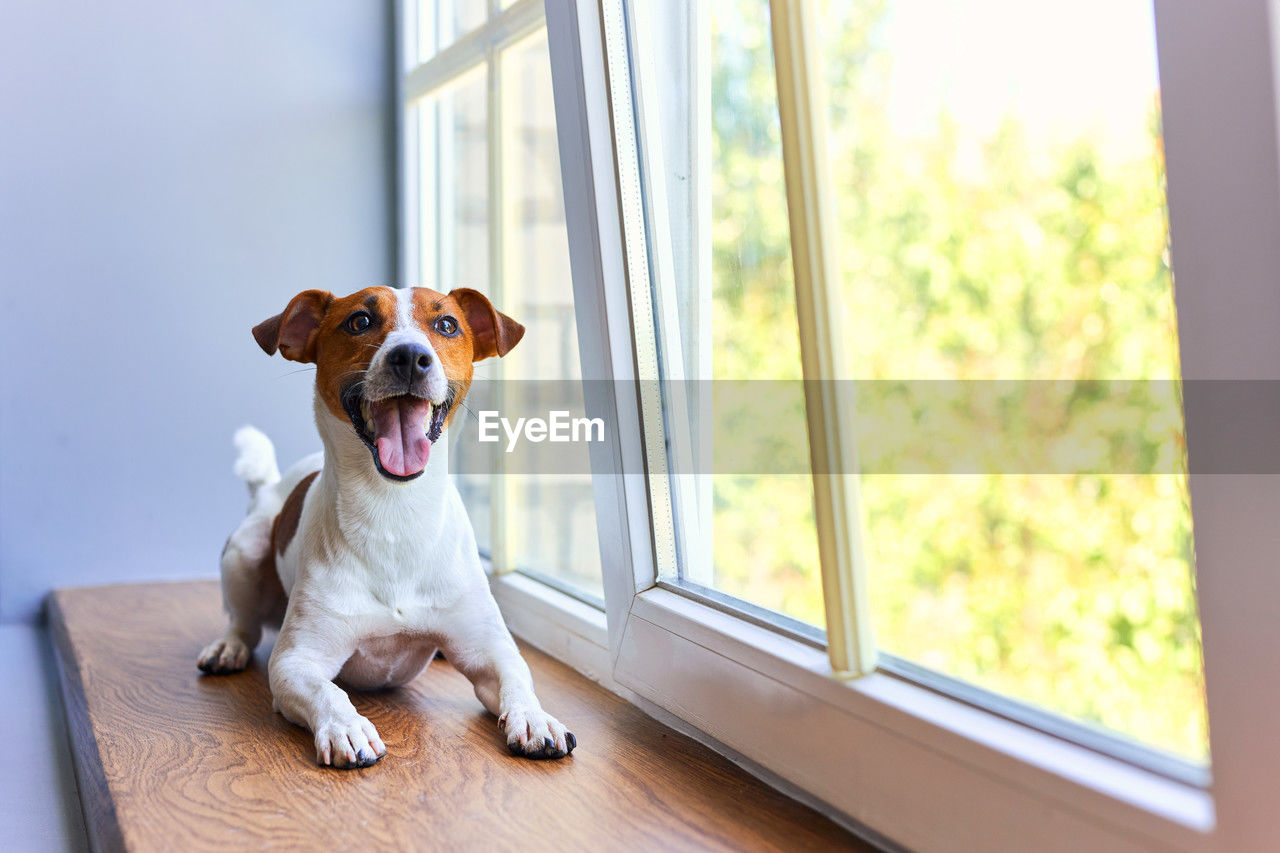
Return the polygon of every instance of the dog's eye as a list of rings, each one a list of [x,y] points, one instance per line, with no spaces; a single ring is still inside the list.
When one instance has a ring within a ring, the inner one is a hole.
[[[450,316],[443,316],[435,321],[434,326],[436,331],[445,336],[451,337],[458,333],[459,328],[456,319]]]
[[[353,334],[359,334],[368,329],[372,322],[372,318],[368,312],[360,311],[349,316],[346,320],[344,324],[347,331]]]

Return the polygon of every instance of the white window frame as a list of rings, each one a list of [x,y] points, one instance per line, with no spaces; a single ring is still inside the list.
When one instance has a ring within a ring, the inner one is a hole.
[[[1101,849],[1159,847],[1201,850],[1263,849],[1278,842],[1272,810],[1280,749],[1280,683],[1254,663],[1280,659],[1280,523],[1280,475],[1191,474],[1198,595],[1202,623],[1213,776],[1207,787],[1172,780],[879,671],[854,681],[835,680],[827,654],[813,645],[667,589],[658,583],[670,514],[647,453],[642,410],[658,403],[650,367],[653,326],[631,319],[650,297],[650,253],[643,206],[624,0],[545,0],[583,377],[586,382],[588,415],[606,420],[606,441],[590,445],[606,602],[605,615],[527,577],[496,577],[493,587],[514,632],[658,713],[671,714],[758,771],[811,797],[831,813],[915,849]],[[1280,11],[1273,0],[1155,0],[1182,374],[1187,379],[1280,379],[1280,359],[1280,146],[1276,102]],[[417,281],[415,205],[411,157],[401,157],[406,280]],[[1196,410],[1191,400],[1186,415],[1189,457],[1221,438],[1212,431],[1226,420]],[[414,151],[407,127],[402,150]]]

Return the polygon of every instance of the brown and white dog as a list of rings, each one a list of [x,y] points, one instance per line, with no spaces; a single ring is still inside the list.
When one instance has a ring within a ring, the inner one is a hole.
[[[473,530],[456,488],[447,475],[445,455],[431,451],[468,392],[475,361],[508,354],[525,333],[521,324],[496,311],[484,295],[466,288],[443,294],[428,289],[372,287],[342,298],[316,289],[297,294],[283,312],[252,329],[263,351],[317,366],[314,411],[324,450],[300,461],[281,478],[270,441],[251,426],[238,431],[236,472],[249,484],[250,511],[228,541],[221,560],[223,599],[231,620],[226,635],[203,650],[197,666],[210,674],[244,670],[266,624],[281,628],[268,666],[275,709],[314,734],[318,763],[346,768],[373,765],[387,750],[371,722],[359,714],[335,679],[361,690],[409,683],[442,649],[450,663],[472,681],[478,700],[497,717],[512,753],[532,758],[561,758],[576,747],[574,735],[543,710],[532,688],[531,675],[501,617],[480,564]]]

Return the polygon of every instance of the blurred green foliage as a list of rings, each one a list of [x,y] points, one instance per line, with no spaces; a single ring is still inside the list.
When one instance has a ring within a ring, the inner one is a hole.
[[[1015,114],[976,147],[944,110],[929,136],[896,133],[887,101],[892,58],[880,40],[889,4],[875,0],[822,0],[824,58],[829,94],[830,172],[839,223],[838,260],[845,296],[849,377],[872,379],[1169,379],[1179,375],[1165,213],[1158,94],[1152,96],[1147,150],[1137,157],[1107,157],[1087,134],[1051,149],[1029,139]],[[1191,523],[1185,475],[866,475],[861,481],[875,633],[879,647],[957,677],[1198,760],[1208,757],[1198,619],[1193,588]],[[714,375],[731,379],[799,379],[800,367],[767,4],[757,1],[716,5],[713,17],[713,165]],[[797,476],[719,477],[714,484],[716,586],[728,592],[820,626],[823,615],[809,479]],[[1175,418],[1163,428],[1146,431],[1149,454],[1183,457],[1182,420]],[[1073,406],[1074,416],[1090,418],[1088,399]]]

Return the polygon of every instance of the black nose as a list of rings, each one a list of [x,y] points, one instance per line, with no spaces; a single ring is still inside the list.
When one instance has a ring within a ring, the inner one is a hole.
[[[387,362],[394,376],[410,385],[424,378],[432,362],[432,355],[424,345],[413,343],[397,345],[388,353]]]

